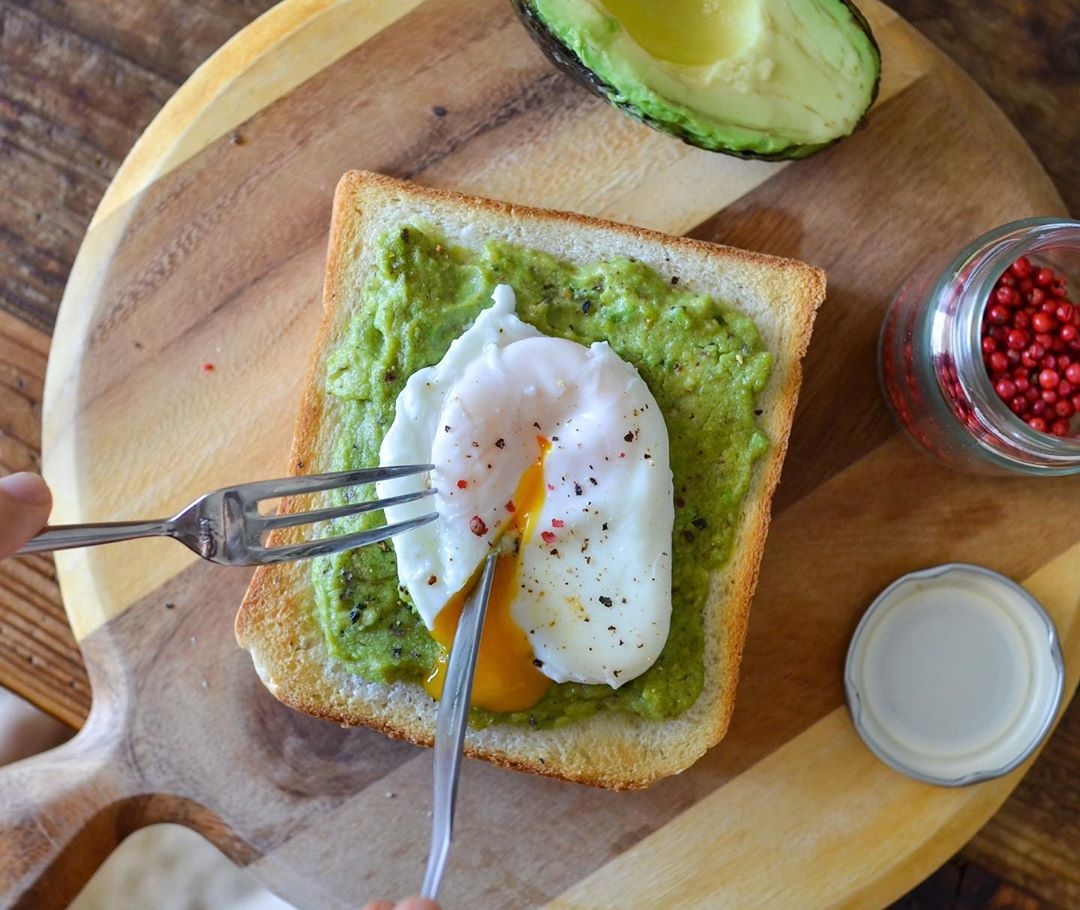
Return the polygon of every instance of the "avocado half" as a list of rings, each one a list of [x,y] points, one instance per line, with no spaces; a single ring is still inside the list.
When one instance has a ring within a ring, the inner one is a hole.
[[[880,52],[867,21],[849,0],[531,0],[510,0],[535,41],[555,63],[595,93],[645,123],[697,147],[743,157],[777,160],[806,157],[851,133],[863,119],[876,96],[880,79]]]

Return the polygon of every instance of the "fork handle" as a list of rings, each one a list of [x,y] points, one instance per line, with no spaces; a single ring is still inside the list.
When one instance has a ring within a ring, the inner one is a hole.
[[[168,519],[161,520],[67,525],[46,527],[17,552],[15,556],[65,549],[91,546],[140,538],[159,536],[172,536],[173,522]]]

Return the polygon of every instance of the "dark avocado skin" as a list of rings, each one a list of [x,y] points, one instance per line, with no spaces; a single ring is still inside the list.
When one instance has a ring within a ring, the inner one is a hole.
[[[555,36],[535,12],[528,0],[511,0],[511,4],[535,43],[556,66],[594,94],[626,113],[634,119],[648,126],[696,147],[745,159],[772,161],[791,160],[805,158],[834,145],[842,136],[828,142],[814,145],[793,145],[776,152],[765,154],[743,149],[731,149],[718,143],[714,145],[703,144],[700,137],[690,135],[676,125],[651,118],[632,106],[619,100],[616,91],[585,66],[580,59]],[[851,0],[838,0],[848,8],[860,29],[864,31],[880,60],[880,48],[865,17]],[[873,87],[868,111],[877,97],[880,85],[880,66]],[[867,119],[865,113],[856,128],[861,128]]]

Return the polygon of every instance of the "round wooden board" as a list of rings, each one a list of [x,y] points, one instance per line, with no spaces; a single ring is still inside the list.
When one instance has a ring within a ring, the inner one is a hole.
[[[1057,623],[1069,667],[1080,657],[1080,544],[1066,536],[1050,547],[1040,521],[1047,496],[1058,497],[1064,515],[1080,506],[1076,480],[983,480],[954,475],[921,457],[896,435],[876,391],[873,345],[885,302],[910,268],[1004,220],[1064,210],[1048,179],[1003,116],[967,78],[884,6],[865,3],[884,55],[883,91],[867,128],[826,153],[794,165],[751,163],[695,151],[628,120],[554,73],[500,0],[436,0],[406,4],[288,0],[238,36],[196,74],[154,122],[118,175],[79,253],[57,324],[46,389],[44,452],[61,522],[166,514],[208,488],[284,472],[298,387],[316,325],[331,192],[342,171],[360,166],[498,198],[583,212],[805,259],[829,270],[830,293],[819,317],[752,615],[734,723],[726,739],[693,769],[640,794],[609,794],[467,762],[446,899],[448,907],[875,907],[900,894],[943,862],[994,812],[1024,772],[960,791],[928,787],[885,769],[856,739],[842,704],[841,666],[846,642],[872,595],[903,571],[950,560],[984,563],[1021,581],[1043,601]],[[14,814],[29,822],[53,812],[68,835],[103,850],[111,844],[88,820],[109,817],[114,832],[163,819],[191,823],[286,897],[306,907],[354,907],[366,898],[416,891],[427,844],[429,754],[364,731],[342,731],[284,709],[262,689],[230,629],[248,574],[201,564],[177,543],[154,541],[59,555],[57,562],[67,610],[87,660],[96,702],[86,729],[46,769],[25,768]],[[77,878],[79,871],[53,867],[52,899]]]

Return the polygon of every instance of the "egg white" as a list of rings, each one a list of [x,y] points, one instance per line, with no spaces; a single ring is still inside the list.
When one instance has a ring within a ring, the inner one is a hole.
[[[621,685],[653,665],[664,645],[670,625],[673,494],[666,427],[655,399],[635,370],[602,342],[589,347],[545,335],[516,318],[513,290],[502,284],[493,293],[493,303],[450,347],[442,361],[411,376],[398,399],[395,419],[381,445],[380,464],[434,463],[430,479],[401,478],[378,484],[380,497],[415,490],[419,481],[434,485],[438,521],[394,538],[399,576],[429,630],[451,596],[465,586],[513,517],[508,508],[524,472],[540,456],[539,436],[551,443],[543,462],[544,492],[532,534],[518,545],[518,586],[510,609],[514,621],[526,632],[542,672],[553,680]],[[386,509],[388,523],[429,512],[429,501]]]

